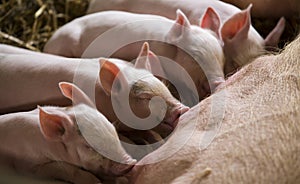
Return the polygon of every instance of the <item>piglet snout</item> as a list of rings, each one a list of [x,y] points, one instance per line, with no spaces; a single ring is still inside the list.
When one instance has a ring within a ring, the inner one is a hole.
[[[175,128],[178,122],[180,116],[189,110],[190,108],[186,106],[181,104],[180,106],[176,107],[171,111],[169,117],[165,120],[165,124],[166,123],[172,127],[173,128]]]
[[[207,82],[205,82],[202,86],[203,91],[202,92],[203,96],[206,96],[207,95],[215,92],[221,84],[225,82],[225,81],[223,77],[218,77],[216,78],[210,82],[210,84]]]
[[[121,163],[113,161],[111,163],[109,169],[110,174],[114,176],[121,176],[129,172],[134,166],[137,162],[134,158],[133,160],[128,154],[126,157],[125,155],[125,163]]]

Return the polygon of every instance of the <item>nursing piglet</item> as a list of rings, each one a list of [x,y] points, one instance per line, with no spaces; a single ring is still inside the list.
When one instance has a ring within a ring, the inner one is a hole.
[[[77,105],[70,107],[53,107],[51,106],[39,107],[33,111],[13,113],[0,116],[0,156],[1,166],[5,166],[14,170],[20,173],[57,179],[77,184],[90,183],[100,183],[99,178],[106,176],[122,175],[129,171],[136,162],[125,151],[121,145],[116,131],[113,125],[100,113],[95,108],[91,107],[92,103],[86,95],[81,90],[71,83],[63,82],[59,84],[63,95],[73,100]]]

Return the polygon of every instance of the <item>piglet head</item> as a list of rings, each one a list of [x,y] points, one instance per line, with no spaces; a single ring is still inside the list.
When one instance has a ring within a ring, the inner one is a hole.
[[[123,68],[117,67],[114,63],[107,61],[101,67],[100,77],[103,88],[111,95],[112,102],[114,105],[114,110],[120,122],[124,123],[126,126],[120,124],[118,128],[120,130],[130,130],[128,127],[141,130],[151,129],[161,123],[168,126],[169,130],[173,130],[176,121],[180,115],[188,110],[189,108],[185,106],[173,97],[168,89],[164,84],[164,83],[154,76],[151,72],[156,73],[161,73],[163,70],[157,57],[154,53],[150,51],[148,43],[145,43],[143,46],[134,66],[127,65],[127,66]]]
[[[165,111],[164,117],[161,124],[154,129],[163,135],[165,130],[169,130],[168,133],[174,129],[179,120],[180,115],[181,115],[189,110],[189,108],[181,103],[171,95],[170,91],[166,87],[162,82],[151,76],[137,81],[132,87],[132,93],[135,99],[137,98],[142,100],[151,109],[153,113],[160,114]],[[151,51],[150,52],[149,46],[147,42],[145,42],[139,55],[136,61],[135,66],[137,68],[143,69],[155,74],[159,73],[162,77],[165,75],[160,63],[160,61],[156,55]],[[140,86],[144,86],[144,89],[141,89]],[[133,107],[137,108],[138,104]]]
[[[63,108],[50,107],[40,108],[40,122],[42,134],[50,142],[60,143],[57,148],[58,158],[54,158],[60,161],[64,161],[82,168],[91,172],[97,176],[106,175],[120,175],[129,171],[136,162],[136,160],[132,159],[126,152],[121,145],[116,131],[113,125],[100,113],[94,108],[88,105],[93,106],[88,97],[78,88],[73,84],[64,82],[59,84],[62,92],[65,96],[80,104],[71,107]],[[111,165],[116,165],[119,167],[111,167]]]
[[[225,74],[229,73],[233,71],[239,67],[244,65],[250,62],[255,58],[265,53],[265,49],[270,50],[270,48],[276,47],[285,26],[285,19],[281,18],[275,28],[270,32],[268,36],[264,39],[257,33],[251,25],[251,18],[250,13],[252,5],[251,3],[247,9],[235,14],[223,23],[221,30],[221,36],[224,42],[224,52],[226,57]]]
[[[224,78],[223,70],[224,66],[224,57],[222,47],[220,40],[220,21],[219,17],[213,9],[209,8],[203,16],[199,26],[191,25],[183,12],[177,9],[177,17],[167,36],[167,42],[168,42],[177,46],[177,54],[174,60],[185,69],[196,86],[199,98],[201,99],[210,93],[207,89],[208,81],[213,81],[217,78]],[[169,69],[166,73],[170,76],[174,76],[175,81],[182,81],[185,72],[173,71]],[[179,86],[185,86],[186,89],[190,89],[190,85],[188,85],[184,82]]]
[[[235,69],[239,66],[242,66],[248,63],[256,57],[262,54],[264,50],[263,49],[263,39],[256,31],[252,30],[251,23],[251,17],[250,13],[252,5],[251,3],[247,9],[235,14],[226,21],[224,23],[221,29],[221,35],[224,42],[224,47],[223,47],[226,58],[225,73],[228,73]]]

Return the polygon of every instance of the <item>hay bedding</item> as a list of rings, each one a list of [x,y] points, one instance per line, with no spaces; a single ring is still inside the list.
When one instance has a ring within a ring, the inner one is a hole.
[[[56,29],[73,19],[80,16],[84,15],[88,6],[89,0],[19,0],[1,0],[0,9],[0,43],[8,44],[25,48],[32,50],[41,51],[47,41],[51,36]]]

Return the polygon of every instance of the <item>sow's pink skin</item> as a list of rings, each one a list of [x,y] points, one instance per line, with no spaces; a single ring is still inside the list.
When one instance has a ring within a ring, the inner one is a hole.
[[[208,8],[212,8],[219,15],[214,19],[220,26],[213,28],[219,29],[218,34],[220,34],[221,39],[224,43],[224,51],[226,59],[225,74],[231,72],[236,68],[236,64],[239,66],[247,64],[253,59],[263,53],[263,48],[273,47],[276,46],[283,31],[285,26],[285,21],[282,17],[277,25],[264,40],[255,29],[251,26],[250,15],[250,11],[251,5],[247,4],[248,8],[242,11],[238,8],[230,4],[222,2],[218,0],[120,0],[113,0],[109,1],[101,0],[91,0],[87,14],[91,13],[110,10],[119,10],[137,13],[150,14],[154,14],[159,15],[173,19],[175,18],[174,12],[178,9],[181,9],[185,13],[193,25],[201,25],[201,17],[205,17]]]
[[[41,53],[26,51],[25,55],[20,53],[21,49],[15,49],[16,54],[0,54],[0,88],[5,90],[0,90],[0,113],[14,112],[24,110],[30,110],[39,105],[45,104],[65,106],[71,104],[61,93],[57,88],[57,83],[64,81],[72,82],[75,78],[81,80],[76,82],[84,86],[87,91],[86,85],[91,86],[92,90],[88,92],[94,93],[94,99],[98,110],[106,116],[110,122],[114,122],[118,131],[124,131],[129,128],[121,124],[122,120],[115,113],[115,109],[112,105],[112,98],[118,97],[119,93],[127,89],[131,89],[129,97],[122,99],[116,99],[121,100],[119,108],[123,110],[121,114],[129,114],[130,110],[140,118],[145,118],[152,112],[152,116],[161,116],[161,111],[150,111],[149,106],[150,99],[153,97],[160,97],[167,103],[166,110],[161,125],[171,131],[175,127],[177,118],[189,109],[174,98],[163,83],[151,74],[151,67],[146,67],[153,65],[152,62],[158,62],[155,66],[159,68],[159,62],[154,55],[149,49],[148,44],[144,44],[142,49],[143,53],[137,60],[135,65],[122,60],[102,58],[96,59],[83,59],[67,58]],[[114,82],[120,84],[120,91],[112,91],[112,86]],[[123,100],[130,102],[130,108],[124,106]],[[15,52],[11,46],[9,52]],[[154,103],[152,108],[155,109]]]
[[[0,159],[1,165],[15,170],[20,173],[56,179],[77,184],[92,183],[101,183],[99,179],[106,175],[111,176],[122,175],[128,172],[136,162],[125,151],[121,145],[116,131],[113,125],[100,113],[94,108],[92,103],[86,95],[81,90],[71,83],[61,82],[60,87],[63,95],[73,100],[77,105],[69,107],[53,107],[51,106],[39,107],[33,111],[13,113],[0,116]],[[110,156],[109,158],[105,157],[103,153]],[[115,161],[108,159],[112,157]]]
[[[148,155],[135,165],[131,172],[132,179],[130,183],[137,184],[154,184],[158,183],[177,184],[190,184],[243,183],[299,183],[300,163],[299,155],[300,151],[300,122],[300,90],[299,86],[300,76],[300,34],[297,39],[291,43],[279,54],[259,57],[255,61],[244,67],[231,77],[213,94],[182,116],[182,120],[172,136],[163,146]],[[223,107],[225,113],[220,116],[221,126],[215,126],[217,118],[212,116],[212,112],[220,112]],[[167,154],[177,148],[184,137],[190,137],[179,150],[171,156]],[[217,105],[215,109],[212,108],[213,101],[218,99],[225,101],[224,107]],[[208,142],[213,134],[214,138],[210,145]],[[190,126],[193,122],[196,126]]]

